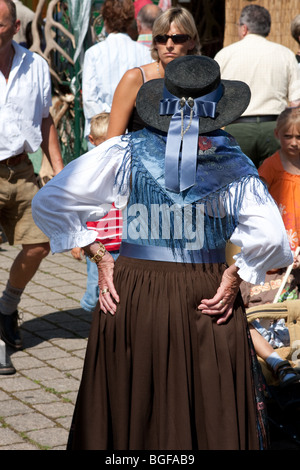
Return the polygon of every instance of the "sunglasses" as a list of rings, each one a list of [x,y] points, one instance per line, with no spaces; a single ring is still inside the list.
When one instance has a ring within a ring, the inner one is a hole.
[[[164,34],[166,35],[159,35],[155,36],[154,41],[159,44],[166,44],[169,38],[170,39],[171,39],[174,44],[183,44],[189,40],[190,38],[190,36],[186,34],[178,34],[170,35]]]

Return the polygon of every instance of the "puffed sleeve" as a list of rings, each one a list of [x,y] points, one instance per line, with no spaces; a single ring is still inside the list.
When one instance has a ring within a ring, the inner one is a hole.
[[[239,276],[245,281],[256,285],[264,283],[266,272],[272,269],[283,268],[289,266],[293,261],[293,257],[288,240],[282,218],[275,202],[271,196],[267,194],[264,185],[258,181],[254,193],[250,185],[246,187],[241,208],[239,214],[239,222],[230,239],[231,242],[241,248],[240,253],[234,256],[236,266],[239,268]]]
[[[82,247],[91,243],[96,239],[97,233],[92,230],[87,230],[86,221],[96,221],[102,218],[110,209],[112,203],[122,209],[122,203],[126,204],[126,195],[120,196],[118,184],[116,181],[127,150],[127,142],[120,137],[114,137],[68,164],[63,170],[38,191],[32,202],[32,213],[35,223],[50,238],[50,245],[52,253],[67,251],[75,247]]]

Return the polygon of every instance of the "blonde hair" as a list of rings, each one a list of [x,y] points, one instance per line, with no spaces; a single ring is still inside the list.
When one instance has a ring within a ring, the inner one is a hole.
[[[285,129],[292,125],[293,125],[297,126],[300,130],[300,106],[296,106],[298,107],[294,107],[286,108],[278,117],[276,123],[276,130],[278,131],[282,129]]]
[[[90,135],[91,135],[93,139],[104,138],[105,138],[107,133],[109,121],[110,113],[104,112],[102,112],[92,117],[90,124]]]
[[[192,50],[188,51],[188,55],[200,55],[201,50],[200,41],[196,25],[194,19],[192,15],[187,9],[180,7],[171,7],[163,13],[155,20],[152,31],[152,36],[151,55],[154,61],[159,60],[158,54],[154,40],[157,35],[162,35],[167,34],[170,28],[171,23],[175,24],[182,34],[188,34],[195,42],[195,46]]]

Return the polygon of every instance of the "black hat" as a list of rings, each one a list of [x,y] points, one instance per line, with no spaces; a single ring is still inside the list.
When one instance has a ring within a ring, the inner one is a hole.
[[[174,106],[166,106],[161,116],[160,103],[162,99],[181,103],[183,97],[188,104],[195,103],[188,98],[194,99],[198,98],[202,106],[204,101],[209,102],[208,109],[212,108],[211,102],[215,102],[215,110],[213,114],[206,112],[207,104],[200,113],[199,120],[199,134],[211,132],[231,123],[239,117],[246,109],[249,103],[251,94],[248,85],[241,81],[221,80],[219,64],[214,60],[205,56],[185,56],[173,60],[165,68],[165,79],[157,79],[146,82],[138,92],[136,103],[137,112],[145,123],[150,127],[164,132],[168,132],[171,119],[174,113]]]

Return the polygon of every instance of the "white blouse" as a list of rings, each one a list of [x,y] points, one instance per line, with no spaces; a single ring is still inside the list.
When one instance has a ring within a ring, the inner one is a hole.
[[[12,44],[15,50],[11,71],[7,84],[2,73],[0,71],[0,161],[25,151],[31,153],[37,151],[42,141],[42,134],[41,130],[42,120],[48,117],[51,104],[51,81],[49,67],[45,59],[36,53],[29,51],[13,41]]]
[[[117,208],[124,209],[128,197],[118,195],[118,188],[115,184],[115,179],[122,162],[127,142],[118,137],[114,137],[68,164],[63,170],[43,187],[34,198],[32,204],[32,211],[35,222],[49,238],[52,253],[67,251],[76,246],[83,247],[93,242],[96,238],[97,232],[87,229],[86,222],[92,220],[99,220],[108,212],[113,202]],[[230,241],[241,248],[240,254],[235,255],[235,262],[239,270],[240,277],[247,282],[258,284],[264,282],[266,272],[272,269],[288,266],[293,262],[293,258],[282,219],[278,209],[271,196],[265,204],[257,204],[249,185],[246,189],[239,215],[239,222],[231,237]],[[229,210],[229,203],[224,199],[224,208]],[[263,195],[264,188],[262,184],[255,190],[260,190]],[[235,190],[233,185],[230,190],[232,196]]]
[[[85,119],[85,136],[88,136],[90,127],[90,121],[93,116],[101,112],[110,112],[114,93],[117,86],[120,80],[126,71],[132,68],[150,63],[152,60],[149,47],[143,45],[133,40],[126,33],[110,33],[104,41],[99,42],[87,49],[84,59],[82,78],[82,90],[83,104]]]

